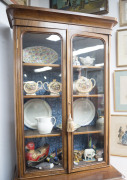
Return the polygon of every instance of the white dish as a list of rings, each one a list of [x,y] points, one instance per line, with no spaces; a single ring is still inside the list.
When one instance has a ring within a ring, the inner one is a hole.
[[[79,124],[81,126],[85,126],[90,124],[94,118],[95,116],[95,108],[94,104],[88,99],[84,98],[80,99],[82,98],[75,100],[73,104],[73,113],[74,123]]]
[[[82,57],[79,57],[80,60],[83,65],[88,66],[92,66],[94,61],[95,61],[95,58],[92,58],[89,56],[85,57],[86,58]]]
[[[47,102],[43,100],[39,99],[32,99],[28,101],[24,104],[24,124],[28,127],[32,129],[37,129],[37,119],[36,121],[35,117],[50,116],[52,115],[52,111],[51,108]]]
[[[32,47],[28,47],[24,49],[23,50],[23,62],[28,63],[34,63],[47,64],[51,64],[57,61],[58,60],[58,56],[57,52],[50,48],[42,46],[34,46]]]

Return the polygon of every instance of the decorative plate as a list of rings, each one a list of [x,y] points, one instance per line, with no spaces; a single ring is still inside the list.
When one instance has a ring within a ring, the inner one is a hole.
[[[35,117],[48,116],[52,116],[52,112],[51,108],[47,102],[43,100],[39,99],[32,99],[28,101],[24,104],[24,124],[28,127],[32,129],[37,129],[37,120],[35,120]]]
[[[82,98],[75,100],[73,104],[73,113],[74,123],[79,124],[81,126],[85,126],[90,124],[94,118],[95,116],[95,108],[94,104],[88,99],[84,98],[80,99]]]
[[[31,47],[28,47],[23,50],[23,62],[28,63],[34,63],[47,64],[51,64],[57,61],[58,60],[58,56],[57,52],[50,48],[42,46],[35,46]]]

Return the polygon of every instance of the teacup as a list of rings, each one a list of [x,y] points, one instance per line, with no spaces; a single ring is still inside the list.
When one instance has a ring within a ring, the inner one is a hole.
[[[35,118],[37,121],[37,127],[40,134],[46,134],[51,133],[52,130],[54,125],[55,125],[56,121],[56,118],[52,116],[45,116],[41,117],[37,117]],[[54,119],[54,122],[51,120]]]

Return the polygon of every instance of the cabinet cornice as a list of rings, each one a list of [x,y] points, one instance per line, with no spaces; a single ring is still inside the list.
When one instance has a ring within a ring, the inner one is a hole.
[[[59,23],[59,22],[64,24],[83,25],[91,27],[104,28],[108,29],[112,29],[117,23],[117,19],[112,17],[97,15],[82,13],[72,12],[68,11],[51,9],[45,8],[30,7],[26,6],[16,5],[10,5],[7,10],[7,13],[9,21],[11,28],[15,25],[13,22],[13,20],[17,19],[24,20],[39,21],[52,22]]]

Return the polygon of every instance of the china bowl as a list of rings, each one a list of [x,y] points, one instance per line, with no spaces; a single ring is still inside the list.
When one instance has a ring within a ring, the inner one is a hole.
[[[95,60],[95,58],[91,58],[90,56],[85,57],[87,58],[81,57],[79,57],[80,60],[82,64],[86,66],[90,66],[94,64],[93,63]]]

